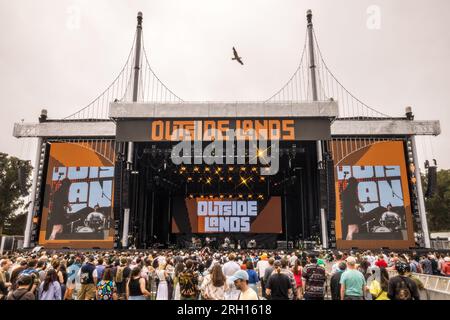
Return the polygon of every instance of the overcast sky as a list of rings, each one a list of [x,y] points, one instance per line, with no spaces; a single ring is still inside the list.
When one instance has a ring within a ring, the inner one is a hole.
[[[450,1],[446,0],[246,0],[88,0],[81,1],[51,0],[0,0],[0,90],[2,101],[0,112],[0,151],[26,158],[34,158],[33,144],[27,140],[18,140],[12,137],[13,123],[23,119],[28,122],[36,121],[41,109],[48,109],[49,117],[56,118],[66,116],[86,105],[111,83],[124,64],[132,42],[136,24],[136,13],[141,10],[144,15],[144,39],[152,67],[159,77],[172,91],[185,100],[265,100],[282,87],[298,66],[305,35],[305,13],[308,8],[313,10],[316,34],[324,57],[329,67],[343,84],[361,100],[382,112],[395,116],[403,116],[405,106],[412,105],[417,120],[441,120],[442,136],[423,139],[418,144],[421,159],[436,157],[441,168],[450,168],[449,130],[450,126],[450,88],[448,78],[450,74],[450,18]],[[230,60],[230,49],[235,45],[245,62],[244,68]],[[380,12],[378,22],[376,11]]]

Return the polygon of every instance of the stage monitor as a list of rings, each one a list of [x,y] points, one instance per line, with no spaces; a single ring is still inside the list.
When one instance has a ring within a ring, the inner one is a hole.
[[[172,233],[181,233],[185,234],[198,233],[282,233],[282,215],[281,198],[275,196],[265,200],[257,199],[253,200],[210,198],[190,198],[178,197],[174,198],[172,213]]]
[[[336,234],[338,248],[349,248],[353,247],[368,248],[379,248],[383,247],[400,248],[407,248],[414,245],[413,226],[409,186],[403,141],[366,141],[362,139],[360,141],[348,140],[333,141],[334,158],[336,162],[335,172],[336,202]]]
[[[64,247],[79,248],[90,248],[94,247],[107,248],[113,248],[114,224],[112,218],[113,201],[112,197],[114,174],[114,164],[115,154],[113,141],[93,141],[88,141],[72,143],[61,143],[57,142],[51,143],[47,170],[39,238],[39,244],[49,248],[60,248]]]

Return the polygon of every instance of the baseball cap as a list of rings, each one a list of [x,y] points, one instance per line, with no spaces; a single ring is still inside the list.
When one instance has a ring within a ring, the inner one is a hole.
[[[354,257],[350,256],[346,259],[347,263],[348,263],[352,265],[355,265],[356,263],[356,259]]]
[[[230,278],[231,281],[233,282],[237,280],[249,280],[249,277],[247,272],[243,270],[240,270],[236,272]]]

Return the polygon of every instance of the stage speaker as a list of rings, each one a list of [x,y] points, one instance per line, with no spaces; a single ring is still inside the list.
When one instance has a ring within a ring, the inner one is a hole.
[[[130,179],[130,173],[128,170],[124,170],[123,174],[122,193],[122,207],[125,208],[129,208],[130,202],[130,195],[129,191]]]
[[[382,250],[390,250],[390,247],[381,247]]]
[[[327,187],[327,179],[326,170],[325,168],[323,169],[319,169],[319,187],[320,207],[323,208],[327,208],[327,202],[328,202],[327,198],[328,194]]]
[[[427,178],[428,182],[427,189],[425,195],[425,197],[429,198],[433,197],[436,192],[437,184],[437,167],[435,166],[430,166],[428,167]]]
[[[124,182],[125,164],[120,158],[116,161],[115,165],[114,190],[114,204],[113,208],[114,216],[114,220],[119,221],[121,218],[121,214],[123,206],[123,192]]]
[[[328,219],[332,221],[336,220],[336,201],[335,184],[334,165],[334,161],[331,159],[327,159],[326,162],[327,192],[327,202],[326,207],[328,214]]]

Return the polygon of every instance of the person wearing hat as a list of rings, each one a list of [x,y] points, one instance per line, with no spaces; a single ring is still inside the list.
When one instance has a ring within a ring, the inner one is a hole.
[[[33,282],[33,279],[31,275],[26,274],[22,274],[18,277],[17,284],[17,289],[11,291],[7,297],[7,300],[35,300],[35,295],[31,292],[29,290]]]
[[[388,285],[388,298],[392,300],[420,300],[420,296],[416,282],[409,277],[405,275],[409,270],[409,265],[402,261],[397,261],[395,266],[398,276],[393,277],[389,280]]]
[[[340,280],[341,290],[341,300],[364,300],[365,293],[366,289],[366,281],[363,273],[356,269],[356,259],[351,256],[347,258],[347,269],[342,275]]]
[[[254,290],[249,287],[248,283],[249,277],[247,272],[243,270],[238,270],[240,271],[236,271],[230,278],[230,281],[232,281],[237,289],[240,291],[239,295],[237,299],[238,300],[259,300],[258,296]]]

